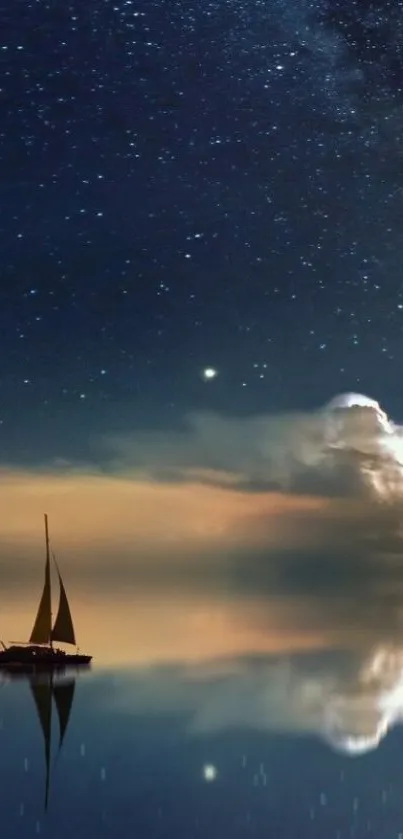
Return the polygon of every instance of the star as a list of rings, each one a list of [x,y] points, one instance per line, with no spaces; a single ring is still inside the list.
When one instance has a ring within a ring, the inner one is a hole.
[[[212,380],[217,377],[218,373],[217,369],[216,369],[212,367],[207,367],[202,370],[202,377],[204,381],[208,381]]]
[[[202,771],[203,777],[205,781],[210,782],[214,781],[217,777],[217,768],[212,764],[205,764]]]

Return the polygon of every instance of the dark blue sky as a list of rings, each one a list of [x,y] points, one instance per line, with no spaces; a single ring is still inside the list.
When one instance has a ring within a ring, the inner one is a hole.
[[[401,98],[401,3],[287,2],[138,2],[131,0],[39,3],[14,0],[7,5],[1,37],[1,206],[0,367],[0,430],[4,459],[83,454],[89,435],[124,428],[176,424],[189,409],[212,409],[235,414],[317,406],[339,391],[356,390],[375,396],[396,419],[403,415],[400,392],[403,331],[402,234]],[[211,364],[220,374],[206,385],[199,372]]]

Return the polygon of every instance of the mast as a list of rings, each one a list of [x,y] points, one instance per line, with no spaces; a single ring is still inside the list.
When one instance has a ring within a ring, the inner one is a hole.
[[[42,595],[39,605],[35,621],[29,641],[30,644],[44,644],[52,646],[52,642],[51,635],[52,631],[51,620],[51,585],[49,540],[47,515],[45,514],[46,557],[45,564],[45,577]]]
[[[48,516],[46,512],[44,515],[45,529],[46,551],[46,567],[50,569],[50,550],[49,537],[48,520]],[[50,634],[50,646],[53,652],[53,644],[52,631]],[[49,573],[50,598],[50,610],[51,608],[51,578]],[[52,611],[50,611],[50,621],[52,621]]]

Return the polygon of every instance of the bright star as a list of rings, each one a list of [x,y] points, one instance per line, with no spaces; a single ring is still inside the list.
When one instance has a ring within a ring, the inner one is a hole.
[[[205,368],[204,368],[202,372],[202,376],[205,381],[208,381],[213,379],[218,375],[218,371],[215,368],[209,367]]]
[[[203,768],[202,772],[204,780],[209,782],[214,781],[217,777],[217,769],[214,765],[210,764],[205,764]]]

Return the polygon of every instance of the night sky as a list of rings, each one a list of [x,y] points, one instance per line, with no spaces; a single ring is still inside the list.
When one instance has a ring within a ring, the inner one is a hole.
[[[403,416],[401,389],[403,318],[402,248],[403,12],[401,0],[321,0],[248,0],[199,0],[89,0],[82,2],[12,0],[4,5],[1,32],[1,176],[0,411],[3,460],[85,455],[88,440],[94,435],[142,427],[175,427],[190,410],[208,409],[232,415],[317,407],[338,391],[355,390],[374,396],[396,419]],[[201,374],[206,366],[218,373],[206,382]]]
[[[42,511],[49,511],[52,548],[61,559],[82,650],[94,656],[95,668],[146,667],[130,688],[108,675],[104,685],[89,680],[79,699],[66,762],[57,767],[52,817],[71,835],[71,816],[92,836],[111,836],[110,825],[166,836],[237,835],[378,838],[384,829],[401,838],[401,733],[391,730],[403,721],[403,534],[401,523],[403,488],[403,0],[5,0],[0,15],[0,347],[0,526],[1,638],[29,637],[42,579]],[[0,701],[0,782],[9,797],[3,821],[9,837],[26,810],[29,832],[42,795],[40,727],[15,731],[16,712],[31,713],[19,688],[10,687]],[[290,652],[347,650],[348,671],[291,666]],[[219,679],[203,692],[197,664],[235,661],[237,678]],[[168,668],[189,665],[194,694]],[[255,674],[255,654],[282,658]],[[353,399],[328,401],[348,391],[370,396],[377,402]],[[198,735],[189,726],[195,716],[205,723]],[[203,766],[217,767],[216,779],[203,776]],[[239,656],[252,657],[244,678]],[[349,759],[359,743],[361,759]]]

